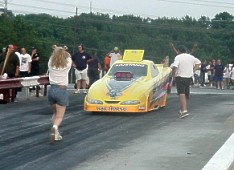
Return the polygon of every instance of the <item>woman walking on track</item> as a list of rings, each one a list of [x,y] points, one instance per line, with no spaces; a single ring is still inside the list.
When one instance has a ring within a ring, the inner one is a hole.
[[[50,143],[52,143],[55,141],[62,140],[62,136],[60,134],[58,129],[60,125],[62,122],[66,108],[68,104],[68,95],[67,91],[68,81],[68,77],[69,71],[71,67],[72,62],[71,57],[66,51],[65,49],[61,47],[57,47],[53,52],[51,58],[50,58],[48,63],[49,73],[49,81],[51,86],[49,90],[48,91],[48,100],[50,105],[51,105],[53,113],[52,119],[53,127],[51,128],[50,137]]]

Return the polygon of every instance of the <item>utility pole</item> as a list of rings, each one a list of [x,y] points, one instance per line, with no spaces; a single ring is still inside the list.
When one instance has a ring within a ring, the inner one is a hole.
[[[73,55],[75,51],[75,49],[77,38],[77,21],[78,15],[77,17],[78,13],[78,9],[76,6],[76,12],[74,18],[74,37],[73,50]]]
[[[73,45],[73,49],[72,56],[75,52],[76,46],[77,41],[76,43],[77,39],[77,27],[78,13],[78,9],[76,6],[76,10],[74,18],[74,34]],[[74,69],[71,69],[70,74],[70,83],[74,83],[73,82]]]
[[[90,13],[92,13],[92,1],[90,1]]]
[[[4,0],[4,13],[6,16],[7,12],[7,4],[8,4],[7,0]]]

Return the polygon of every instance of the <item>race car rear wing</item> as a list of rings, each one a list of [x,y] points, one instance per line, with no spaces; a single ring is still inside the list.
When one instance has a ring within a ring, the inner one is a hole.
[[[123,61],[134,61],[138,62],[143,60],[144,52],[144,50],[125,50],[124,53],[123,57]]]

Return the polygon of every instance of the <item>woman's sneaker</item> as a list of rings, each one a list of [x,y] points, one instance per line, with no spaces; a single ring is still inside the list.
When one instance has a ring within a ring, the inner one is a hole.
[[[54,143],[54,141],[58,141],[62,140],[62,136],[60,134],[58,130],[53,127],[52,127],[50,131],[50,138],[49,139],[50,143]]]
[[[60,134],[58,130],[55,130],[55,139],[54,140],[58,141],[62,140],[62,136]]]
[[[50,143],[54,143],[55,139],[55,128],[53,126],[50,131],[50,138],[49,139]]]

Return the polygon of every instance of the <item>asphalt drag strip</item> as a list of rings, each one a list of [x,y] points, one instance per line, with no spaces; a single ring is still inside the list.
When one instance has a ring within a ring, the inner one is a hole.
[[[161,170],[201,170],[234,132],[234,114],[233,110],[234,102],[234,95],[229,93],[223,94],[217,94],[214,92],[206,94],[200,94],[198,89],[191,94],[188,104],[189,112],[190,116],[182,120],[178,117],[177,113],[179,108],[178,97],[176,94],[170,94],[168,98],[168,104],[166,108],[158,111],[154,111],[143,114],[90,113],[83,112],[83,102],[84,94],[74,94],[70,90],[70,105],[67,109],[61,129],[63,140],[54,144],[49,144],[49,136],[51,125],[51,108],[48,106],[46,97],[34,98],[4,105],[0,105],[0,170],[19,169],[49,169],[108,170],[144,170],[148,169]]]

